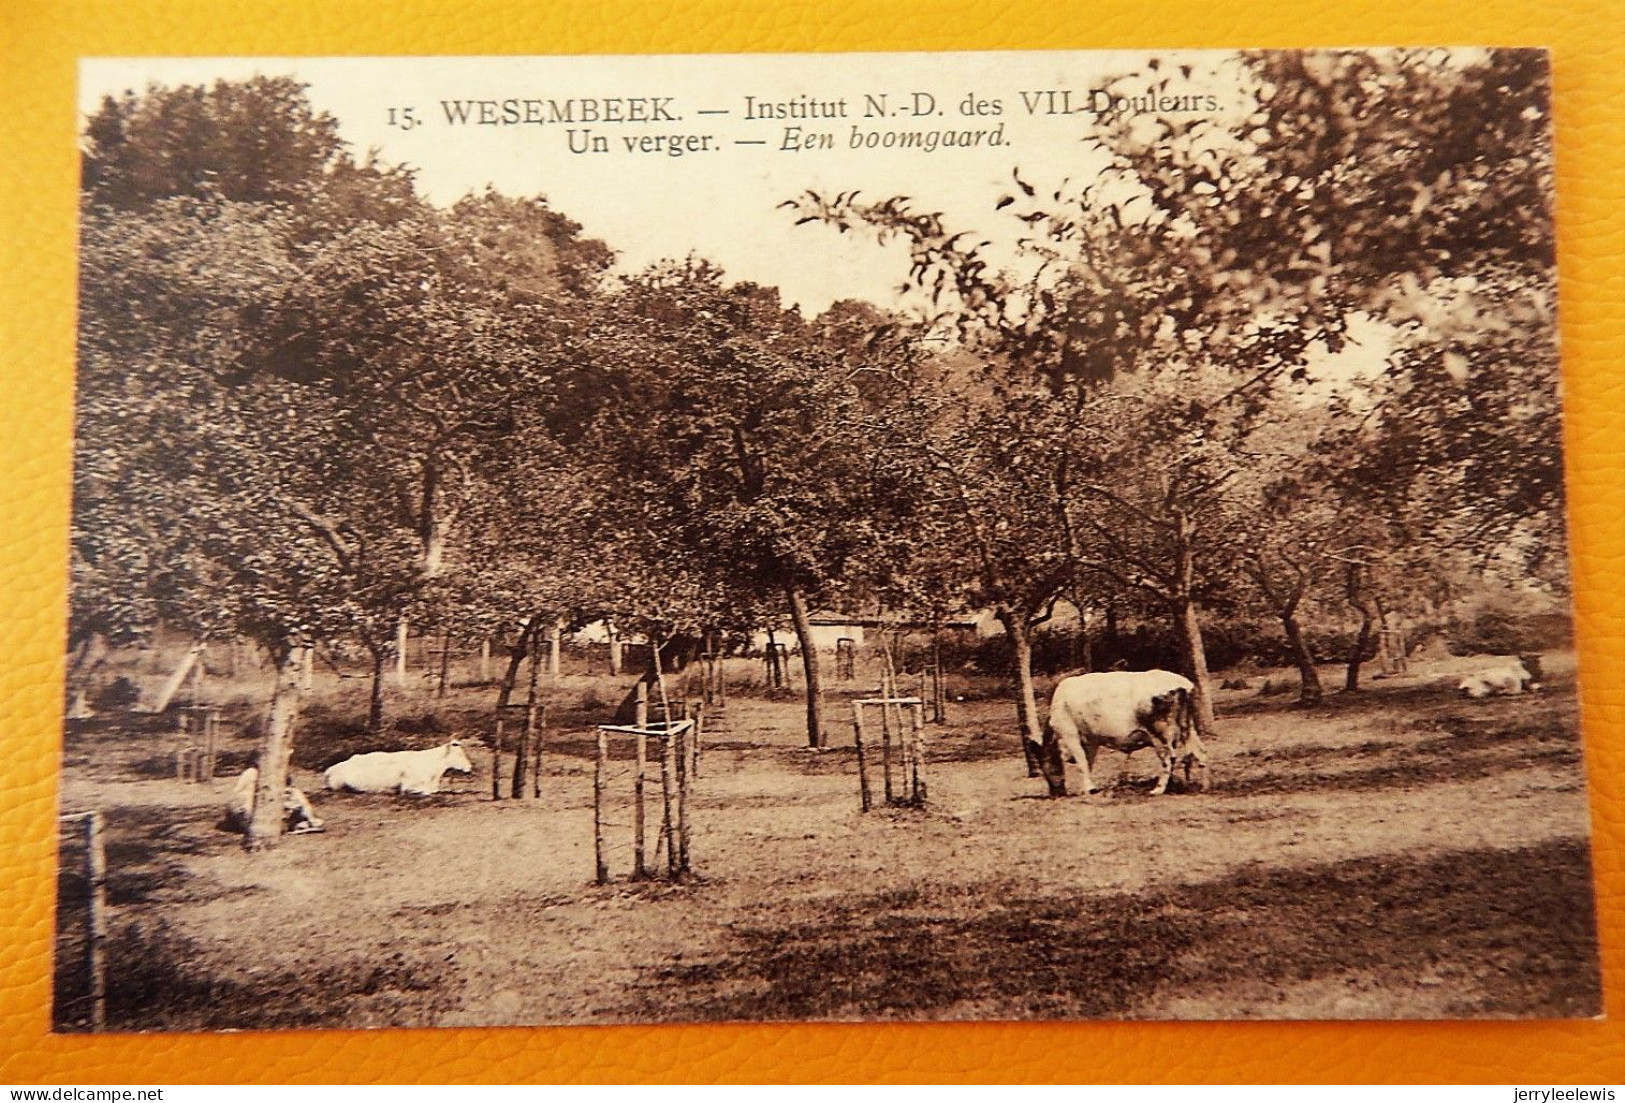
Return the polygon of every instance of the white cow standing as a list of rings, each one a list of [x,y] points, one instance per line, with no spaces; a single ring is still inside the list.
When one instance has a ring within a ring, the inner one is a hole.
[[[1519,695],[1539,687],[1521,659],[1508,659],[1494,666],[1478,671],[1463,678],[1458,686],[1458,691],[1465,697],[1479,699],[1499,695]]]
[[[256,803],[259,772],[256,766],[249,766],[239,775],[227,807],[227,820],[233,828],[247,834]],[[286,817],[285,826],[292,834],[323,830],[324,823],[316,814],[305,793],[291,784],[283,790],[283,810]]]
[[[454,739],[432,749],[412,751],[372,752],[353,756],[329,768],[324,775],[328,789],[365,793],[398,792],[405,794],[430,795],[439,792],[441,777],[448,770],[471,774],[473,767],[459,740]]]
[[[1052,795],[1065,795],[1064,754],[1082,770],[1084,793],[1097,792],[1091,774],[1098,748],[1105,747],[1127,754],[1149,746],[1157,753],[1162,773],[1152,791],[1154,795],[1166,792],[1176,765],[1183,763],[1186,784],[1192,783],[1193,765],[1198,772],[1195,787],[1206,789],[1206,753],[1196,727],[1191,696],[1194,684],[1179,674],[1162,670],[1091,673],[1067,678],[1058,684],[1052,697],[1041,761],[1047,762],[1046,775]]]

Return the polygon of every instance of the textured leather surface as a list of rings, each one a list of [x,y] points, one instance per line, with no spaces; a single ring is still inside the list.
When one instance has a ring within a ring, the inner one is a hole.
[[[0,281],[0,363],[7,399],[0,441],[0,843],[0,1083],[392,1081],[851,1080],[1570,1082],[1625,1081],[1625,1026],[1618,1022],[1467,1024],[1037,1024],[753,1026],[278,1033],[214,1036],[53,1037],[48,1034],[53,852],[72,382],[75,192],[74,68],[79,55],[419,54],[879,50],[1479,43],[1554,47],[1564,354],[1584,707],[1607,1004],[1625,1015],[1625,600],[1625,181],[1621,122],[1625,117],[1625,9],[1615,0],[1431,0],[1308,0],[1264,6],[1240,0],[1126,0],[909,3],[848,0],[828,5],[604,2],[580,5],[435,0],[267,2],[238,0],[0,0]]]

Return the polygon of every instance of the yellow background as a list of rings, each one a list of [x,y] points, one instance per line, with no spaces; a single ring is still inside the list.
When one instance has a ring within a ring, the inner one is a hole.
[[[1625,199],[1621,121],[1625,116],[1625,7],[1616,0],[1284,0],[1268,5],[1232,0],[1086,0],[1082,2],[741,4],[599,0],[589,4],[413,0],[252,3],[226,0],[0,0],[0,369],[4,374],[0,438],[0,1083],[601,1080],[1466,1081],[1526,1083],[1625,1081],[1625,1025],[1607,1022],[1375,1024],[991,1024],[648,1027],[72,1037],[49,1036],[51,907],[71,428],[76,164],[74,86],[78,56],[725,52],[1442,44],[1549,45],[1554,53],[1567,441],[1586,735],[1607,1004],[1625,1016],[1625,797],[1620,780],[1625,751],[1625,377]]]

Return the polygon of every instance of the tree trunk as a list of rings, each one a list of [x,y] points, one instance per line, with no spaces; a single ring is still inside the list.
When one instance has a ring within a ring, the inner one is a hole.
[[[523,799],[527,772],[532,768],[532,745],[538,684],[539,665],[537,653],[532,648],[529,665],[529,680],[526,702],[527,706],[516,744],[511,790],[513,799]]]
[[[1362,620],[1348,660],[1345,681],[1345,691],[1356,691],[1360,688],[1359,681],[1364,652],[1369,645],[1373,622],[1367,611],[1362,609]]]
[[[1187,514],[1181,507],[1174,510],[1177,527],[1177,586],[1174,592],[1173,605],[1176,633],[1180,639],[1186,673],[1193,683],[1192,699],[1199,734],[1203,739],[1212,738],[1215,721],[1209,686],[1209,674],[1200,624],[1193,595],[1195,583],[1195,572],[1193,547],[1194,527]]]
[[[288,768],[293,748],[293,738],[301,703],[301,676],[308,645],[287,647],[278,665],[277,680],[270,706],[266,730],[259,749],[259,773],[254,805],[245,844],[249,851],[259,851],[275,846],[283,832],[284,820],[283,797],[288,781]]]
[[[606,629],[608,636],[609,657],[608,655],[609,672],[612,677],[619,677],[622,670],[622,642],[618,632],[612,625],[608,625]]]
[[[766,649],[764,659],[764,676],[767,689],[776,689],[782,686],[783,680],[775,632],[771,624],[767,629]]]
[[[1348,662],[1345,680],[1345,692],[1358,691],[1361,665],[1366,650],[1370,643],[1373,626],[1376,620],[1373,609],[1374,602],[1366,592],[1366,571],[1363,565],[1352,563],[1348,566],[1346,580],[1346,600],[1361,614],[1361,623]]]
[[[383,680],[385,661],[385,651],[383,647],[368,644],[373,660],[369,709],[367,725],[368,731],[378,735],[383,730],[384,704]]]
[[[403,688],[407,685],[408,671],[408,663],[409,625],[406,617],[402,616],[398,620],[396,628],[395,663],[395,677],[397,686]]]
[[[90,632],[83,638],[75,649],[67,673],[67,680],[70,686],[83,691],[88,681],[105,661],[109,650],[104,636],[98,632]]]
[[[165,711],[202,655],[205,645],[202,641],[197,641],[189,648],[176,668],[166,681],[151,706],[143,711],[159,714]]]
[[[69,700],[67,719],[85,719],[95,714],[86,701],[91,689],[90,683],[95,674],[104,663],[108,653],[105,639],[100,632],[91,632],[86,635],[75,649],[66,676]]]
[[[550,629],[547,671],[550,678],[555,680],[561,675],[561,641],[563,625],[562,621],[555,621]]]
[[[1200,624],[1194,601],[1187,597],[1176,600],[1175,613],[1176,629],[1181,644],[1183,663],[1194,686],[1192,697],[1199,734],[1205,739],[1212,737],[1215,724],[1214,712],[1208,686],[1209,674]]]
[[[1053,795],[1065,795],[1064,773],[1058,775],[1048,769],[1044,748],[1044,733],[1040,720],[1032,669],[1032,651],[1029,630],[1024,618],[1008,610],[999,610],[995,615],[1005,628],[1010,647],[1012,687],[1014,691],[1019,732],[1029,777],[1045,776]]]
[[[420,548],[420,571],[424,580],[438,577],[443,568],[446,543],[446,525],[439,512],[439,497],[440,471],[438,465],[430,458],[425,458],[420,508],[419,526]]]
[[[452,640],[451,631],[449,625],[442,628],[440,655],[438,668],[436,698],[442,700],[446,695],[449,681],[450,669],[451,644]]]
[[[532,616],[509,650],[509,661],[499,691],[497,706],[499,712],[509,704],[519,671],[530,649],[530,644],[538,618]]]
[[[1319,703],[1324,695],[1314,657],[1304,637],[1294,609],[1282,613],[1281,618],[1285,635],[1300,674],[1300,704],[1311,705]]]
[[[813,638],[808,609],[804,596],[794,585],[785,587],[793,624],[801,651],[806,684],[808,746],[818,748],[826,747],[828,742],[822,727],[823,700],[819,659]]]

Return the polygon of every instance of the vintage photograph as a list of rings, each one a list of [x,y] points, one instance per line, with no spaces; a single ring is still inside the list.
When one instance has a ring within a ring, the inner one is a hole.
[[[1593,1018],[1602,1010],[1564,504],[1548,55],[1536,49],[435,58],[101,58],[81,62],[76,430],[58,854],[54,1030],[117,1032],[814,1020]]]

